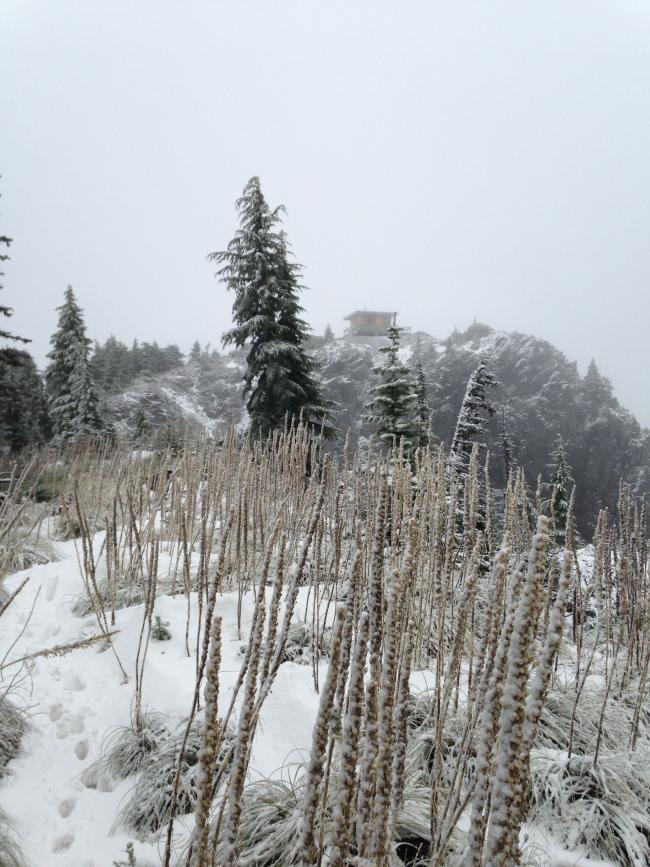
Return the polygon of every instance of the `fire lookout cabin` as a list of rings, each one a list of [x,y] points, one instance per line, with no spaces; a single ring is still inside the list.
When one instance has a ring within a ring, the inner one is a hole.
[[[385,336],[386,328],[395,321],[396,315],[394,312],[377,311],[361,310],[363,311],[355,311],[344,318],[351,323],[348,329],[348,334],[360,336]]]

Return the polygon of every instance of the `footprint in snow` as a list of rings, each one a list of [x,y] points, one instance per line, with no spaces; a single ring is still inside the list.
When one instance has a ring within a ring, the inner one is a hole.
[[[51,707],[49,714],[49,718],[52,722],[56,722],[60,720],[63,714],[63,705],[59,702],[55,702]]]
[[[56,737],[60,739],[65,738],[71,734],[80,734],[84,732],[85,726],[82,715],[79,713],[62,716],[58,722],[56,728]]]
[[[75,692],[83,691],[86,687],[85,683],[79,676],[75,675],[68,678],[65,684],[66,688],[72,691],[77,691]]]
[[[45,595],[46,601],[51,602],[56,594],[57,585],[59,580],[58,577],[52,577],[48,582]]]
[[[68,818],[74,810],[76,802],[75,798],[72,797],[65,799],[59,803],[58,808],[59,815],[63,818]]]
[[[108,773],[104,772],[96,766],[92,765],[84,771],[81,776],[81,781],[84,786],[89,789],[95,790],[99,792],[112,792],[116,785]]]
[[[49,626],[46,631],[46,637],[50,638],[55,638],[60,633],[61,629],[61,625],[58,623]]]
[[[70,833],[67,833],[55,839],[55,840],[52,846],[52,853],[59,853],[68,850],[72,845],[74,841],[74,834]]]
[[[75,754],[79,760],[84,760],[87,758],[89,751],[89,746],[87,740],[83,739],[77,743],[74,749]]]

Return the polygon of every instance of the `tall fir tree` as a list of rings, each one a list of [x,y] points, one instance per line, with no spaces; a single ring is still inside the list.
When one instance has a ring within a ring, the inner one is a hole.
[[[46,389],[54,438],[61,442],[84,435],[101,432],[104,428],[98,409],[98,399],[88,355],[90,342],[86,336],[82,312],[75,299],[72,287],[68,286],[65,293],[63,305],[58,308],[59,315],[57,329],[51,339],[52,350],[47,354],[50,361],[45,373]]]
[[[562,437],[558,435],[549,467],[551,471],[550,486],[551,491],[549,503],[555,541],[560,546],[565,545],[566,537],[569,505],[574,484],[574,480],[565,445]]]
[[[23,354],[18,352],[14,347],[0,346],[0,364],[21,364]],[[0,328],[0,338],[4,341],[17,342],[25,344],[31,342],[29,339],[17,335],[4,329]],[[8,253],[2,252],[3,248],[8,249],[13,240],[9,237],[0,233],[0,266],[10,259]],[[0,304],[0,315],[7,318],[13,316],[13,309],[7,305]],[[4,271],[0,271],[0,278],[4,277]],[[0,290],[4,287],[0,281]]]
[[[405,449],[408,453],[418,446],[422,435],[422,428],[415,416],[417,398],[416,385],[407,366],[402,363],[399,357],[400,341],[403,329],[395,325],[387,327],[388,345],[378,349],[384,356],[384,363],[373,368],[375,374],[380,378],[380,382],[371,389],[371,398],[366,407],[367,412],[366,421],[377,427],[377,434],[381,442],[388,447],[403,440]]]
[[[582,391],[591,412],[597,414],[603,411],[607,407],[611,407],[614,400],[611,382],[601,374],[594,359],[592,357],[587,372],[582,382]]]
[[[517,461],[514,452],[515,445],[513,437],[507,424],[506,413],[504,408],[502,408],[502,425],[500,443],[502,452],[504,471],[504,479],[507,482],[511,474],[517,467]]]
[[[234,293],[233,314],[234,327],[223,335],[223,344],[248,348],[247,367],[244,378],[244,395],[253,433],[259,437],[284,426],[285,422],[296,423],[300,417],[315,431],[330,439],[336,433],[329,420],[333,405],[324,397],[316,376],[317,364],[303,347],[310,331],[300,314],[304,311],[299,302],[301,266],[290,261],[285,233],[279,226],[284,208],[270,209],[262,193],[259,178],[253,177],[249,181],[236,205],[240,220],[240,228],[225,250],[212,253],[208,258],[220,266],[216,276]]]
[[[457,421],[449,456],[449,466],[461,476],[466,475],[473,447],[478,438],[484,435],[486,428],[486,415],[493,416],[495,411],[494,407],[488,398],[486,390],[497,385],[497,381],[489,369],[486,362],[482,360],[470,376]],[[479,446],[484,445],[479,441]]]
[[[414,370],[415,394],[415,419],[420,431],[420,437],[419,444],[422,448],[427,446],[429,437],[429,430],[431,415],[431,407],[428,400],[426,379],[422,357],[419,344],[418,344],[416,355]]]
[[[148,424],[147,419],[141,404],[139,403],[133,419],[133,429],[132,438],[135,443],[140,442],[148,430]]]
[[[44,444],[49,438],[49,429],[47,407],[43,391],[43,385],[32,356],[23,350],[15,350],[11,363],[0,362],[0,444],[8,446],[13,453],[27,446]]]

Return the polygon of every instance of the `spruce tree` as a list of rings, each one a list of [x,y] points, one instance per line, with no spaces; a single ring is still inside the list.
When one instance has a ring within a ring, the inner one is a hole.
[[[549,504],[556,543],[560,546],[565,545],[569,505],[574,482],[564,442],[561,436],[558,436],[551,457],[551,478],[550,482],[551,494]]]
[[[389,447],[403,439],[405,451],[409,452],[418,446],[422,432],[421,427],[414,415],[417,401],[416,386],[408,368],[399,359],[400,340],[403,329],[395,325],[387,327],[388,344],[379,350],[385,357],[384,363],[373,368],[375,374],[379,376],[380,382],[371,389],[371,399],[366,406],[367,412],[366,421],[376,426],[378,436],[382,443]]]
[[[326,343],[330,343],[334,341],[334,334],[332,329],[329,323],[326,326],[324,333],[324,340]]]
[[[258,177],[252,177],[236,205],[240,220],[240,228],[225,250],[210,254],[209,259],[220,266],[216,276],[234,293],[233,314],[234,327],[223,335],[222,344],[248,348],[244,387],[244,396],[254,435],[263,436],[284,426],[286,420],[295,424],[301,416],[314,432],[322,431],[326,438],[336,434],[328,420],[331,413],[331,403],[325,399],[315,376],[317,364],[304,348],[310,329],[300,315],[303,310],[299,303],[301,266],[289,259],[286,235],[279,227],[283,207],[271,210],[264,198]]]
[[[415,389],[415,419],[420,431],[419,445],[424,448],[428,443],[428,431],[431,414],[431,408],[427,396],[426,379],[422,357],[419,345],[418,346],[416,356],[414,373]]]
[[[147,431],[148,425],[145,413],[141,405],[139,404],[136,411],[133,422],[133,442],[139,442]]]
[[[497,385],[495,377],[489,370],[486,362],[482,360],[470,376],[456,425],[449,456],[449,466],[462,476],[467,474],[472,449],[477,437],[482,437],[486,429],[485,415],[493,416],[495,410],[486,393],[486,389]]]
[[[2,346],[0,349],[0,364],[17,364],[21,363],[21,356],[15,348]],[[21,337],[10,332],[0,328],[0,339],[14,342],[27,343],[32,342],[27,338]],[[13,240],[5,235],[0,235],[0,251],[5,247],[8,249]],[[8,318],[13,315],[13,308],[0,304],[0,315]],[[0,252],[0,266],[4,262],[9,260],[9,255],[4,252]],[[4,272],[0,270],[0,278],[4,277]],[[4,287],[0,281],[0,290]]]
[[[512,471],[516,469],[517,463],[514,453],[514,440],[507,425],[505,409],[502,409],[502,420],[501,445],[504,468],[504,477],[506,484],[510,476]]]
[[[57,329],[51,339],[52,348],[48,355],[50,363],[45,373],[46,388],[54,437],[61,442],[87,434],[99,433],[104,427],[99,414],[97,394],[88,357],[90,342],[86,336],[82,313],[75,299],[72,287],[68,286],[65,293],[63,305],[58,308],[59,315]]]
[[[193,344],[190,352],[188,360],[195,363],[200,361],[202,353],[201,345],[197,339]]]
[[[611,406],[613,402],[613,389],[610,381],[601,374],[594,359],[592,357],[587,372],[582,382],[582,390],[592,414],[597,414],[602,411],[605,407]]]
[[[0,443],[9,447],[13,453],[27,446],[42,444],[49,438],[48,419],[44,400],[42,382],[33,359],[30,354],[22,350],[15,350],[11,364],[0,362]]]

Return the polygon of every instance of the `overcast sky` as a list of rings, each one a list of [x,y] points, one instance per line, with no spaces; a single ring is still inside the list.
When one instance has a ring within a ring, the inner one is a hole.
[[[400,323],[443,336],[478,319],[499,328],[532,332],[557,344],[583,371],[593,355],[623,401],[650,425],[650,3],[646,0],[381,1],[377,0],[205,0],[1,0],[0,22],[0,232],[14,237],[1,300],[15,306],[14,329],[34,338],[33,353],[42,365],[64,289],[71,282],[86,313],[89,336],[178,342],[185,351],[195,339],[216,344],[229,323],[232,298],[214,279],[206,253],[224,247],[236,229],[234,202],[250,175],[259,174],[269,203],[287,205],[287,234],[305,270],[307,318],[318,333],[329,323],[341,334],[346,314],[357,308],[398,309]]]

